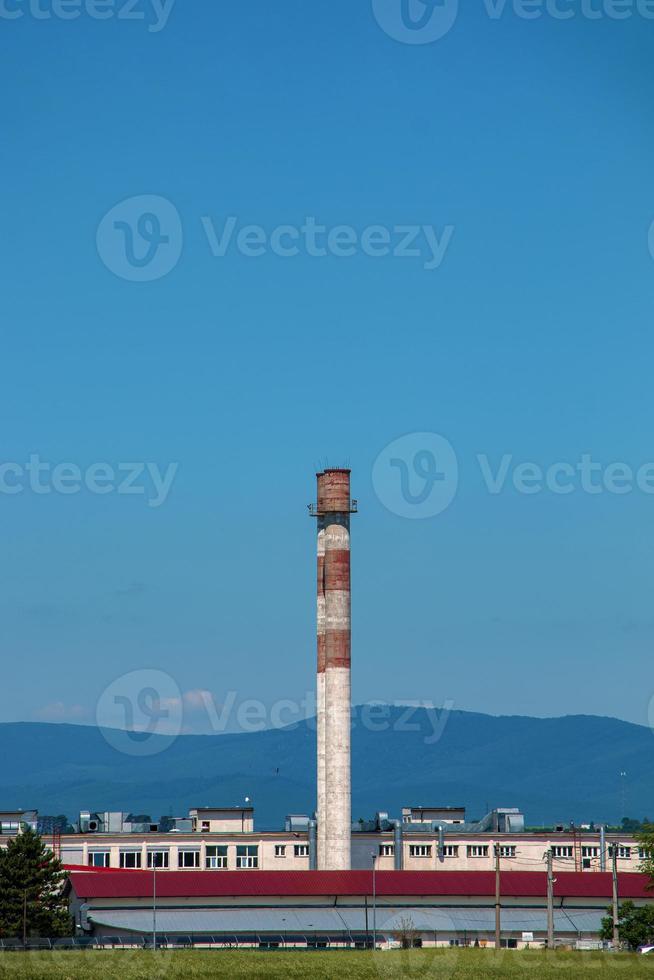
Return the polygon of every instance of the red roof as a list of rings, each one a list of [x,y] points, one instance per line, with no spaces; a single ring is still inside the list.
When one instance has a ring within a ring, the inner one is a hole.
[[[162,898],[267,896],[272,897],[334,896],[359,896],[372,894],[372,871],[160,871],[156,877],[157,895]],[[376,891],[379,896],[490,896],[495,892],[495,872],[383,871],[376,874]],[[151,898],[153,893],[153,873],[148,871],[106,871],[95,873],[94,869],[69,872],[71,885],[79,898]],[[555,896],[561,898],[587,898],[610,899],[612,891],[611,873],[588,872],[584,873],[565,872],[556,874]],[[501,876],[501,892],[506,897],[546,897],[546,874],[542,872],[504,872]],[[624,873],[619,875],[619,898],[654,899],[654,892],[646,888],[649,880],[644,874]]]

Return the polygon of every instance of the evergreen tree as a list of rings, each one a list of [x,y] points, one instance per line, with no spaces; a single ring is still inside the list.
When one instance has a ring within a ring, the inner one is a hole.
[[[72,922],[68,912],[67,902],[62,893],[65,877],[61,863],[45,845],[39,835],[27,827],[8,843],[7,849],[0,849],[0,937],[21,938],[25,930],[27,936],[47,937],[68,936],[72,934]]]

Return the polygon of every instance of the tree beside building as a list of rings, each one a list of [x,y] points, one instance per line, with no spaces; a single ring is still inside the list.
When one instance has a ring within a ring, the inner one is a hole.
[[[619,906],[619,917],[618,922],[620,941],[632,949],[636,949],[640,946],[654,944],[654,906],[636,906],[633,901],[626,901]],[[613,917],[612,910],[608,909],[609,914],[602,920],[601,939],[611,942],[613,935]]]
[[[636,836],[639,845],[639,849],[642,856],[641,861],[640,870],[648,876],[652,883],[652,887],[654,890],[654,825],[650,824],[646,824]]]
[[[72,923],[63,893],[63,886],[66,877],[60,862],[44,844],[40,836],[28,827],[8,842],[7,848],[0,849],[0,936],[8,938],[68,936],[72,934]]]

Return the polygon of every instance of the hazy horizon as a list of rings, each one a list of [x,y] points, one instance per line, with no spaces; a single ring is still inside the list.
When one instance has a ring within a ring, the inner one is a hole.
[[[298,717],[298,721],[276,724],[269,719],[261,728],[244,729],[238,725],[238,718],[230,718],[228,724],[221,730],[212,730],[210,718],[200,719],[196,717],[184,718],[185,722],[178,735],[201,736],[210,736],[226,734],[253,734],[259,731],[267,731],[296,726],[301,723],[315,721],[315,714]],[[632,725],[639,723],[618,716],[585,712],[568,712],[564,714],[526,714],[517,711],[496,713],[489,711],[478,711],[462,706],[453,706],[450,710],[454,713],[481,715],[493,718],[524,718],[541,721],[584,717],[613,720]],[[94,719],[62,720],[49,720],[34,718],[24,718],[12,720],[0,719],[0,724],[30,724],[63,725],[79,727],[105,728],[110,730],[139,732],[147,730],[147,726],[139,728],[128,728],[124,726],[98,724]],[[373,700],[369,702],[354,702],[351,711],[356,712],[362,708],[378,705],[393,708],[410,708],[424,711],[435,710],[439,715],[442,710],[442,705],[432,705],[411,700],[391,702]],[[648,724],[637,727],[652,728]]]

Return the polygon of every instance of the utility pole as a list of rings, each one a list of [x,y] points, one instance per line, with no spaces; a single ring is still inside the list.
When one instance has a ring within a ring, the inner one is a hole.
[[[27,889],[25,888],[23,897],[24,901],[23,902],[23,946],[27,945],[26,944],[27,936]]]
[[[376,920],[376,855],[373,851],[372,856],[372,876],[373,898],[373,950],[376,950],[377,941]]]
[[[496,884],[495,893],[495,949],[498,950],[501,944],[501,890],[500,867],[500,846],[498,842],[495,845],[495,880]]]
[[[157,931],[156,908],[156,855],[152,854],[153,876],[153,949],[156,953],[157,945]]]
[[[553,874],[553,852],[551,846],[547,852],[547,949],[554,949],[554,923],[553,900],[553,888],[555,881]]]
[[[620,942],[618,921],[619,919],[619,898],[618,881],[617,860],[619,844],[614,841],[612,852],[612,894],[613,916],[613,945],[615,949],[619,948]]]
[[[577,843],[577,830],[576,826],[573,821],[571,824],[571,829],[573,841],[573,856],[575,864],[575,873],[581,870],[579,859]]]

